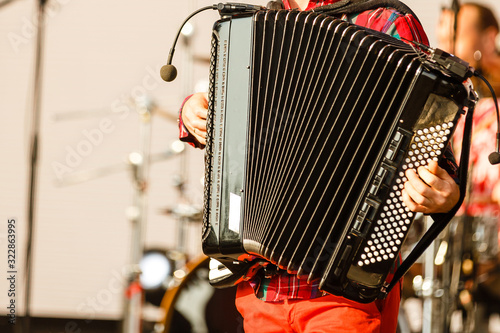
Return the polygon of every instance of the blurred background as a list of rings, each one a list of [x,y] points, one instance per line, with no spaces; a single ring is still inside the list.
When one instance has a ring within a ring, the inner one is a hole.
[[[130,274],[134,241],[133,222],[139,211],[136,206],[138,193],[146,194],[142,236],[146,250],[157,250],[178,265],[197,261],[202,256],[200,247],[203,163],[203,152],[178,143],[177,112],[184,98],[192,92],[207,90],[208,59],[212,24],[219,17],[216,11],[203,12],[191,20],[191,30],[185,30],[179,41],[173,61],[178,70],[178,78],[169,84],[161,80],[158,69],[164,65],[177,30],[184,19],[193,11],[214,2],[199,0],[170,1],[152,0],[144,1],[48,0],[46,6],[43,55],[41,64],[42,80],[37,86],[40,91],[40,138],[32,250],[31,315],[34,319],[33,333],[50,326],[50,332],[82,332],[117,331],[125,312],[125,292]],[[6,278],[8,220],[16,220],[16,315],[22,317],[25,311],[24,289],[28,202],[30,135],[32,122],[38,1],[26,0],[0,1],[0,148],[2,159],[0,173],[0,314],[0,331],[14,328],[7,324],[9,282]],[[422,21],[432,45],[436,45],[436,28],[441,7],[450,5],[449,0],[405,0]],[[135,177],[137,166],[134,153],[145,151],[150,150],[151,161],[146,184]],[[156,322],[163,314],[164,308],[147,304],[143,315],[148,322]],[[476,0],[493,8],[498,17],[500,4],[497,0]],[[265,5],[267,1],[254,1],[251,3]]]

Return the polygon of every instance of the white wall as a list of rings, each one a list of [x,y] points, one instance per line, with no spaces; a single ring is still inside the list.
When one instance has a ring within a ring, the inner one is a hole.
[[[195,83],[207,77],[207,65],[202,62],[195,63],[191,74],[186,50],[181,43],[177,48],[174,62],[179,70],[178,80],[168,84],[161,81],[156,73],[165,61],[178,26],[189,13],[211,1],[176,1],[154,0],[144,1],[50,0],[46,20],[41,112],[41,138],[34,238],[32,312],[33,316],[119,318],[122,313],[124,270],[128,265],[131,239],[129,223],[125,215],[126,208],[132,204],[133,188],[130,171],[122,170],[103,177],[67,186],[56,186],[57,175],[70,178],[87,171],[123,164],[129,153],[140,148],[139,119],[133,108],[126,114],[118,112],[124,106],[123,97],[146,93],[167,113],[174,116],[185,95],[193,90]],[[6,313],[7,291],[6,273],[7,219],[17,219],[17,314],[23,314],[23,272],[27,229],[28,151],[34,65],[35,25],[36,1],[18,0],[0,9],[0,145],[2,160],[0,174],[0,314]],[[152,164],[150,175],[147,230],[145,237],[147,246],[174,249],[178,243],[175,218],[159,213],[163,208],[174,207],[183,201],[200,207],[202,199],[202,186],[199,181],[203,175],[202,152],[189,148],[182,157],[177,156]],[[206,56],[209,50],[211,27],[218,15],[207,12],[192,19],[197,32],[192,41],[194,55]],[[152,152],[165,152],[177,135],[176,123],[154,114],[153,121]],[[419,15],[433,44],[439,8],[446,3],[427,0],[408,0],[407,4]],[[192,256],[200,255],[199,236],[200,223],[189,223],[187,252]],[[186,170],[189,177],[184,201],[173,185],[173,179]],[[85,133],[95,133],[104,120],[109,131],[89,146]],[[68,151],[88,148],[88,154],[77,159]],[[53,165],[66,165],[65,173],[57,172]],[[494,4],[500,14],[500,3],[491,0],[482,2]],[[254,1],[262,5],[268,1]]]

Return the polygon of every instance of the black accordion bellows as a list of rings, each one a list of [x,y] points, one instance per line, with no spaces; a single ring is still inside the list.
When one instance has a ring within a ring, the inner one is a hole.
[[[426,165],[430,159],[438,160],[445,149],[461,111],[468,101],[468,91],[461,82],[441,72],[425,59],[424,53],[392,37],[314,12],[282,11],[260,11],[250,16],[237,16],[216,22],[213,34],[207,134],[203,250],[210,257],[239,261],[251,255],[264,258],[279,267],[310,281],[320,279],[321,290],[366,303],[377,298],[387,275],[396,260],[415,215],[404,206],[401,197],[406,169]]]

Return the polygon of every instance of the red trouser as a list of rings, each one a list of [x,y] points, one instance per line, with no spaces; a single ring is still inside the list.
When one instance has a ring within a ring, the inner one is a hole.
[[[247,282],[239,283],[236,298],[236,306],[244,319],[244,329],[246,333],[280,333],[284,332],[297,333],[357,332],[368,333],[391,333],[396,332],[400,298],[400,285],[396,285],[385,300],[380,300],[367,304],[363,304],[348,300],[342,297],[330,295],[308,300],[287,300],[277,303],[262,301],[255,296],[254,291]]]

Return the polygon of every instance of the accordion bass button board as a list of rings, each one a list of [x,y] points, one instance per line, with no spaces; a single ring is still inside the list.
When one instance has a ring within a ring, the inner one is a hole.
[[[384,283],[399,256],[399,252],[415,216],[403,203],[401,195],[407,169],[426,165],[428,161],[441,159],[460,115],[469,101],[469,93],[464,84],[426,61],[426,54],[413,46],[386,35],[327,16],[314,13],[282,10],[257,12],[251,15],[235,16],[217,21],[213,30],[207,129],[204,216],[202,244],[206,254],[217,259],[236,262],[256,258],[261,258],[308,281],[319,280],[322,291],[369,303],[377,298]]]

